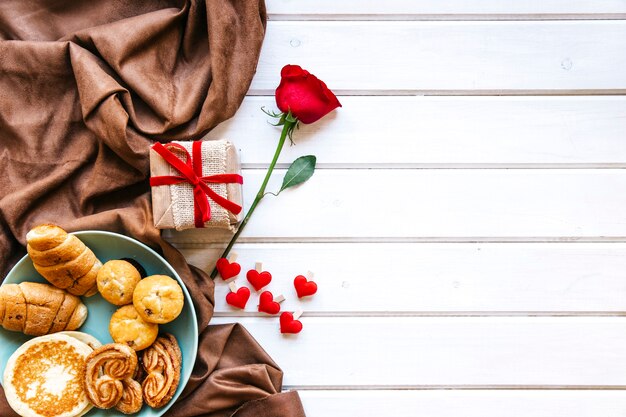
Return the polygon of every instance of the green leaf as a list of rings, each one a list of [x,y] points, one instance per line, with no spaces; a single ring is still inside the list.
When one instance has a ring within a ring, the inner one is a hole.
[[[293,123],[297,122],[298,120],[291,112],[290,110],[286,116],[286,120]]]
[[[286,173],[279,193],[286,189],[305,182],[313,175],[316,163],[316,157],[313,155],[307,155],[298,158],[293,162]]]
[[[262,105],[261,109],[265,114],[271,117],[276,118],[280,118],[285,114],[281,112],[276,112],[268,110],[263,106]]]

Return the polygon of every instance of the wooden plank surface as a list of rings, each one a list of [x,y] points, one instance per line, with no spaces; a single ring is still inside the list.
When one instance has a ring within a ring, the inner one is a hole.
[[[305,387],[328,389],[339,387],[355,389],[360,387],[379,388],[488,387],[492,388],[573,387],[593,387],[626,388],[626,339],[623,335],[626,317],[341,317],[307,317],[306,312],[302,319],[304,330],[298,335],[280,335],[277,317],[239,319],[285,372],[284,383],[286,389]],[[233,321],[226,317],[213,319],[214,324]]]
[[[263,202],[236,248],[245,271],[260,259],[275,276],[269,290],[287,295],[283,309],[304,308],[304,330],[299,336],[280,336],[277,318],[258,317],[255,294],[244,312],[231,309],[223,303],[227,288],[221,280],[217,282],[215,323],[241,321],[285,370],[285,388],[300,388],[307,416],[455,416],[570,417],[623,416],[626,403],[625,273],[626,261],[624,199],[626,147],[623,137],[626,126],[626,19],[626,0],[573,1],[457,0],[321,1],[268,0],[269,29],[251,91],[235,118],[209,134],[209,138],[229,137],[241,148],[245,179],[245,204],[249,206],[278,139],[278,130],[268,127],[259,107],[275,108],[272,96],[284,63],[297,63],[314,72],[339,94],[345,108],[296,133],[297,146],[285,149],[279,167],[306,153],[318,155],[318,171],[307,185]],[[182,248],[189,261],[209,270],[229,235],[193,230],[165,235]],[[309,300],[296,300],[291,283],[293,276],[314,269],[321,292]],[[271,186],[275,189],[285,171],[278,171]]]
[[[364,19],[387,20],[391,19],[404,20],[434,20],[511,19],[555,19],[622,18],[626,17],[626,3],[621,0],[596,0],[592,1],[544,0],[533,1],[493,0],[468,1],[464,0],[388,0],[384,2],[357,0],[319,0],[315,2],[292,0],[267,0],[267,6],[270,20],[353,20]]]
[[[273,274],[273,281],[266,289],[277,295],[282,293],[286,298],[282,309],[293,310],[303,307],[309,315],[476,314],[607,314],[620,314],[626,310],[626,245],[621,243],[592,244],[586,243],[492,243],[482,244],[466,243],[306,244],[240,244],[235,247],[243,270],[237,285],[248,285],[244,274],[261,260],[265,269]],[[216,315],[256,315],[256,303],[249,303],[245,311],[233,309],[225,303],[225,296],[230,291],[226,283],[219,278],[216,282]],[[293,277],[306,273],[308,269],[314,271],[319,290],[316,296],[300,300],[296,296],[293,286]],[[210,272],[221,249],[185,248],[183,252],[189,262]]]
[[[626,408],[626,395],[623,391],[579,390],[562,391],[518,390],[474,390],[468,391],[450,390],[358,391],[299,391],[308,416],[341,417],[349,416],[372,417],[390,416],[399,417],[538,417],[599,417],[622,417]]]
[[[263,200],[242,235],[240,242],[251,241],[294,240],[298,241],[359,240],[379,241],[398,240],[536,240],[623,239],[626,234],[626,194],[618,191],[626,189],[626,171],[617,169],[591,170],[567,169],[499,170],[473,169],[408,170],[396,169],[364,170],[343,170],[327,169],[318,171],[304,186],[284,192],[277,198],[270,196]],[[225,237],[209,230],[191,229],[183,232],[167,234],[173,242],[225,242]],[[246,207],[250,205],[264,175],[264,170],[245,170],[244,200]],[[269,190],[277,190],[284,174],[284,170],[276,170]]]
[[[340,100],[344,107],[312,125],[305,125],[293,135],[297,146],[285,146],[280,161],[282,168],[302,154],[316,154],[319,168],[364,167],[416,168],[469,167],[533,167],[574,166],[597,167],[626,166],[626,98],[622,96],[542,97],[392,97],[370,96],[363,97],[341,96]],[[266,167],[272,158],[279,131],[267,125],[271,119],[259,109],[277,109],[273,97],[247,97],[233,119],[220,125],[208,134],[210,139],[228,138],[241,149],[243,167]]]
[[[250,95],[272,94],[278,83],[280,70],[285,63],[292,62],[310,69],[338,94],[499,94],[545,94],[626,93],[626,72],[618,69],[626,67],[626,21],[469,22],[269,22],[257,73],[252,83]]]

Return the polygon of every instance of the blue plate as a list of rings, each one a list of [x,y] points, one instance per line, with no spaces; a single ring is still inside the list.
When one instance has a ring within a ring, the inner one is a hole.
[[[133,258],[144,267],[148,275],[161,274],[170,276],[178,280],[183,290],[185,298],[185,305],[179,317],[171,323],[160,325],[160,332],[169,332],[175,336],[180,346],[183,358],[180,384],[172,400],[162,409],[153,409],[145,405],[140,412],[133,415],[141,417],[158,417],[165,413],[179,396],[190,377],[197,354],[198,334],[197,322],[192,300],[183,282],[176,272],[160,255],[140,242],[119,234],[102,231],[82,231],[75,233],[96,255],[103,263],[111,259]],[[109,303],[98,294],[88,298],[82,297],[83,302],[88,308],[88,318],[82,327],[77,330],[93,335],[104,344],[112,342],[108,329],[110,319],[117,307]],[[0,383],[7,361],[14,351],[32,337],[16,332],[7,331],[0,326]],[[5,277],[4,283],[19,283],[25,281],[46,283],[47,281],[36,272],[29,257],[25,255]],[[125,415],[113,409],[103,410],[94,408],[85,416],[94,417],[108,417]]]

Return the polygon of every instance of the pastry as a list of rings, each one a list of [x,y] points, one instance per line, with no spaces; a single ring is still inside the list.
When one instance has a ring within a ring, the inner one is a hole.
[[[166,334],[157,338],[154,344],[144,351],[142,357],[142,361],[146,376],[142,384],[142,388],[144,400],[151,408],[160,408],[164,406],[173,398],[180,381],[180,372],[182,365],[182,355],[177,341],[173,335]]]
[[[115,407],[120,411],[126,414],[132,414],[138,412],[141,408],[143,403],[142,396],[137,394],[138,382],[133,380],[138,364],[138,359],[135,351],[126,345],[117,343],[102,346],[96,349],[87,356],[82,375],[87,396],[96,408],[107,409]]]
[[[122,393],[122,397],[115,408],[124,414],[133,414],[139,412],[143,404],[143,397],[141,384],[134,379],[128,378],[122,381],[123,390]]]
[[[112,260],[105,263],[99,270],[97,276],[97,284],[98,290],[104,299],[115,305],[121,306],[132,303],[133,297],[133,292],[137,284],[141,279],[139,271],[132,265],[128,262],[123,260]]]
[[[117,343],[124,344],[137,351],[145,349],[155,341],[158,335],[158,325],[153,323],[145,322],[137,312],[132,304],[121,307],[112,315],[109,326],[109,331],[113,340]]]
[[[26,417],[75,417],[83,415],[93,407],[87,398],[83,383],[83,372],[85,364],[85,360],[92,351],[90,347],[75,338],[59,334],[55,334],[35,338],[25,343],[15,351],[8,361],[4,372],[2,384],[9,404],[19,415]]]
[[[137,285],[133,294],[133,303],[137,311],[144,320],[148,322],[162,324],[170,322],[177,318],[183,309],[184,301],[183,291],[177,281],[165,275],[152,275],[141,280]]]
[[[90,296],[97,292],[96,278],[98,271],[102,265],[93,252],[88,248],[75,236],[66,232],[60,227],[53,225],[40,225],[29,231],[26,236],[28,253],[37,271],[52,284],[58,288],[65,289],[72,294]]]
[[[100,341],[93,336],[87,333],[76,331],[62,331],[57,334],[73,337],[89,346],[93,350],[103,345]]]
[[[19,284],[5,284],[0,287],[0,324],[7,330],[23,332],[28,335],[38,336],[68,330],[75,330],[82,326],[87,316],[87,308],[79,298],[65,291],[47,284],[28,282],[23,282]]]

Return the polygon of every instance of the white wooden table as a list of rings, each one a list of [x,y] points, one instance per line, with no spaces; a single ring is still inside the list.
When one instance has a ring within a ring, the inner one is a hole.
[[[381,416],[412,417],[626,417],[626,103],[626,0],[385,0],[267,0],[270,19],[258,70],[249,94],[235,118],[210,134],[231,139],[242,149],[246,204],[250,204],[274,150],[279,131],[268,125],[260,107],[275,108],[273,93],[284,63],[300,64],[327,82],[345,106],[316,125],[305,127],[294,134],[298,145],[284,150],[274,184],[278,184],[288,163],[302,154],[317,154],[318,170],[308,184],[263,201],[236,248],[245,271],[260,259],[275,278],[269,289],[287,295],[283,310],[305,309],[303,332],[295,337],[280,336],[277,319],[258,315],[254,295],[244,313],[225,305],[226,284],[218,282],[215,323],[242,322],[285,370],[285,389],[299,389],[309,417]],[[192,263],[210,270],[226,238],[195,231],[170,236]],[[313,299],[301,303],[293,296],[292,278],[308,269],[315,271],[320,290]]]

